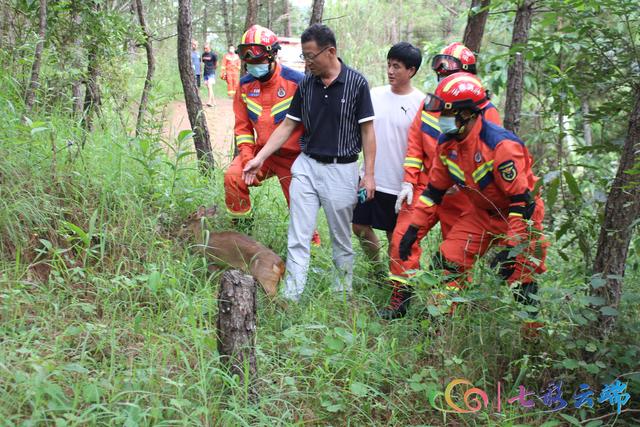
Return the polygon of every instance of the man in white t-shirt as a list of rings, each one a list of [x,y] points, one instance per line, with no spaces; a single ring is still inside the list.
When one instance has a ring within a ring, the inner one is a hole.
[[[411,81],[421,65],[422,57],[420,49],[406,42],[400,42],[391,47],[387,56],[387,72],[389,85],[373,88],[371,94],[375,115],[374,126],[377,144],[375,169],[376,185],[375,195],[372,200],[358,204],[355,209],[352,222],[354,234],[358,237],[368,257],[382,267],[381,273],[386,274],[386,267],[379,262],[381,244],[373,229],[385,230],[389,242],[396,223],[397,214],[395,209],[396,199],[402,188],[404,172],[403,167],[407,146],[407,137],[409,128],[426,94],[413,87]]]

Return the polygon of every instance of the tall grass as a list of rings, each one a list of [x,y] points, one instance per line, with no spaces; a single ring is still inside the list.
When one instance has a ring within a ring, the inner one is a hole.
[[[216,351],[217,275],[208,273],[205,261],[188,249],[192,243],[175,238],[181,220],[201,204],[223,203],[222,170],[203,178],[191,162],[165,153],[191,150],[191,139],[162,142],[155,132],[136,140],[108,107],[93,133],[85,136],[74,121],[52,109],[23,121],[19,96],[6,75],[0,81],[0,300],[0,385],[0,411],[4,425],[380,425],[557,425],[597,416],[594,412],[567,410],[568,419],[539,409],[528,411],[504,402],[501,414],[491,407],[474,414],[455,414],[434,409],[434,405],[448,410],[441,393],[452,378],[466,378],[489,393],[492,405],[499,381],[505,398],[515,396],[520,383],[539,391],[549,380],[563,378],[566,399],[581,381],[595,386],[638,368],[638,271],[631,268],[620,319],[621,329],[604,348],[579,327],[594,313],[587,310],[582,273],[563,274],[565,263],[551,251],[550,270],[541,281],[543,315],[548,327],[537,342],[525,341],[518,333],[524,310],[513,302],[509,291],[483,263],[478,264],[470,288],[442,308],[430,302],[436,277],[426,273],[416,280],[417,294],[410,317],[389,323],[379,319],[375,309],[387,302],[388,290],[376,285],[373,267],[358,250],[354,296],[347,298],[329,293],[331,258],[326,222],[321,222],[322,248],[314,249],[308,290],[302,302],[283,309],[260,294],[257,339],[260,400],[249,404],[245,387],[223,370]],[[274,180],[253,191],[255,210],[254,236],[285,257],[288,215],[278,184]],[[625,376],[636,401],[640,387],[637,376]],[[453,318],[442,314],[452,301],[462,302]],[[427,253],[435,251],[438,241],[433,232],[426,243]],[[156,92],[156,107],[171,94]],[[229,227],[228,218],[221,217],[215,227]],[[631,412],[617,419],[632,424]]]

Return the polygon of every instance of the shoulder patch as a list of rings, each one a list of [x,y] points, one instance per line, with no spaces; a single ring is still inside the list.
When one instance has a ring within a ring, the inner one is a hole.
[[[517,176],[517,170],[513,161],[514,160],[509,160],[502,163],[498,166],[498,170],[501,176],[505,181],[509,182],[513,182]]]
[[[480,137],[483,142],[493,150],[495,149],[498,144],[504,140],[510,140],[518,143],[524,146],[524,142],[519,139],[514,133],[495,124],[488,121],[483,118],[482,121],[482,129],[480,133]]]
[[[288,67],[283,65],[281,65],[281,72],[280,74],[283,79],[287,80],[292,81],[299,84],[303,79],[305,77],[303,73],[299,72]]]

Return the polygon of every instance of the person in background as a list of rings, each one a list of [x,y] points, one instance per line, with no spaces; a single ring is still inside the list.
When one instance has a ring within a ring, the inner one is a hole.
[[[229,50],[223,57],[220,77],[227,82],[227,92],[229,97],[234,97],[239,83],[241,61],[240,57],[236,54],[234,46],[229,46]]]
[[[199,53],[197,50],[198,46],[198,42],[194,39],[192,39],[192,49],[191,56],[192,66],[196,79],[196,84],[199,89],[201,86],[201,58]]]
[[[210,46],[207,42],[204,46],[204,51],[201,57],[202,61],[204,65],[204,82],[207,88],[208,93],[208,97],[206,105],[210,107],[215,105],[215,99],[213,87],[215,83],[215,73],[218,59],[216,54],[211,50]]]
[[[411,80],[416,74],[422,62],[422,56],[419,49],[407,42],[400,42],[391,47],[387,55],[387,69],[388,85],[371,89],[371,97],[376,119],[373,123],[376,137],[376,159],[375,168],[376,186],[375,197],[371,200],[357,205],[353,215],[353,232],[358,237],[365,252],[372,261],[376,263],[376,269],[381,266],[379,253],[381,244],[373,229],[384,230],[390,243],[397,216],[395,209],[397,195],[401,191],[403,179],[403,165],[407,147],[407,136],[409,128],[425,96],[422,92],[412,86]],[[386,276],[386,265],[383,274]]]
[[[259,172],[264,161],[273,153],[280,149],[302,123],[304,130],[301,153],[292,166],[291,201],[288,237],[287,270],[283,295],[287,300],[298,301],[304,291],[310,259],[310,240],[316,225],[318,211],[322,206],[326,215],[333,247],[333,262],[336,269],[333,291],[351,292],[354,255],[351,242],[351,222],[359,187],[365,190],[367,199],[373,199],[375,191],[374,171],[376,146],[373,124],[374,113],[367,81],[360,73],[350,68],[338,58],[335,35],[327,25],[315,24],[305,30],[301,36],[302,54],[310,72],[304,78],[298,87],[284,122],[274,131],[264,148],[244,168],[245,182],[251,183]],[[365,173],[359,183],[358,153],[364,151]]]

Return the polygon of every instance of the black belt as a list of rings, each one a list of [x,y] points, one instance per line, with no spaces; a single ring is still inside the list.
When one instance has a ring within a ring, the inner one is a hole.
[[[340,157],[336,157],[320,155],[305,153],[309,157],[319,162],[327,164],[333,163],[337,163],[342,164],[352,163],[358,160],[358,155],[346,156]]]

